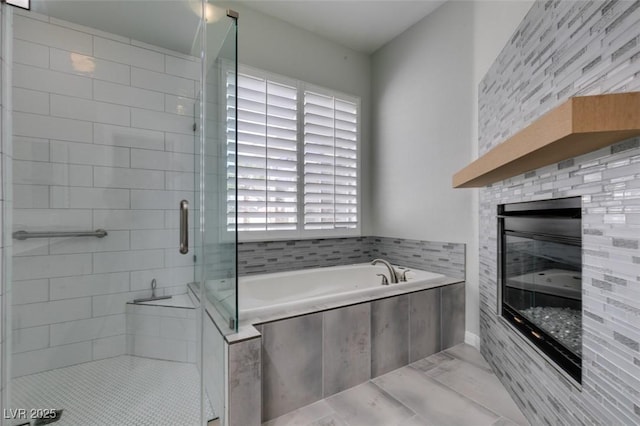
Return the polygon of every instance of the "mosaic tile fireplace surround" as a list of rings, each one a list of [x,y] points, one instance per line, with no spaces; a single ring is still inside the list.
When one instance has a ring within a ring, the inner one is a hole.
[[[578,157],[499,182],[480,190],[480,327],[482,352],[532,424],[639,424],[640,418],[640,139],[636,138]],[[571,96],[640,91],[640,1],[610,1],[576,2],[558,1],[536,1],[479,86],[479,155],[483,154]],[[497,314],[497,231],[496,208],[498,204],[572,196],[582,196],[583,379],[581,386],[569,379],[515,333]]]

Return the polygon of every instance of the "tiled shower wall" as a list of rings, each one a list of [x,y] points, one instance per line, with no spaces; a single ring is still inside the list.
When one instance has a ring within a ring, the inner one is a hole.
[[[349,238],[339,238],[254,242],[243,242],[238,245],[238,264],[240,276],[262,273],[270,273],[301,269],[344,265],[367,262],[379,257],[386,259],[395,264],[444,274],[451,277],[465,279],[465,245],[458,243],[435,242],[383,237],[351,237]]]
[[[639,424],[640,420],[640,258],[640,140],[632,139],[592,153],[533,171],[495,184],[480,191],[480,249],[481,347],[483,353],[532,424]],[[571,96],[640,90],[640,1],[579,2],[561,1],[537,1],[479,86],[479,153],[484,153]],[[583,207],[583,379],[581,388],[571,383],[497,316],[497,227],[496,208],[497,204],[582,195]]]
[[[194,198],[194,159],[193,108],[200,65],[194,58],[30,12],[16,12],[14,19],[14,120],[14,230],[83,230],[106,229],[109,234],[106,238],[42,239],[14,241],[13,284],[13,352],[14,376],[122,354],[126,352],[125,303],[135,297],[150,296],[150,280],[156,277],[160,293],[186,293],[186,283],[193,280],[192,257],[178,254],[178,203],[181,198]]]

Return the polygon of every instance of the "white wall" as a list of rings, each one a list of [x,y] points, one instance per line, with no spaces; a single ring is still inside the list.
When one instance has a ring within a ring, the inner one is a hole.
[[[529,9],[531,2],[459,2],[450,1],[373,54],[372,95],[373,102],[372,119],[373,150],[372,159],[372,230],[374,235],[436,241],[467,243],[467,291],[466,330],[474,335],[479,333],[477,230],[477,205],[472,190],[454,190],[451,186],[451,176],[475,157],[477,130],[477,84]]]
[[[371,235],[370,195],[371,191],[369,175],[371,160],[370,111],[371,69],[370,56],[350,49],[327,40],[310,32],[243,6],[235,2],[227,6],[240,13],[238,24],[239,31],[238,42],[238,55],[240,63],[360,97],[362,102],[361,145],[362,177],[362,235]]]

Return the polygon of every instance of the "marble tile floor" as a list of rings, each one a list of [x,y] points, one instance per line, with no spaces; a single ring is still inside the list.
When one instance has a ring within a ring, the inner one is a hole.
[[[60,420],[53,424],[57,426],[71,425],[78,426],[145,426],[195,426],[200,424],[199,416],[200,404],[200,383],[199,374],[195,364],[169,361],[124,355],[112,358],[60,368],[17,378],[12,381],[13,406],[17,408],[52,408],[64,410]],[[205,404],[207,418],[214,418],[208,399]]]
[[[465,344],[461,344],[393,371],[362,384],[267,422],[262,426],[416,426],[420,425],[441,426],[512,426],[529,424],[482,356],[474,347]]]

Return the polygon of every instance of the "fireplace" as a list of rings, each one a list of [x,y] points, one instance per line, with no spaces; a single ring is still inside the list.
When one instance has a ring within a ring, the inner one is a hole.
[[[517,330],[577,382],[581,384],[582,334],[582,298],[581,197],[566,198],[498,205],[499,283],[501,292],[500,303],[501,315]]]

